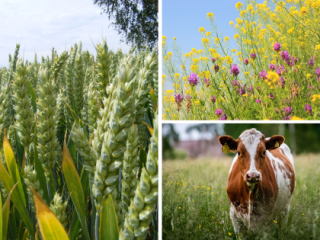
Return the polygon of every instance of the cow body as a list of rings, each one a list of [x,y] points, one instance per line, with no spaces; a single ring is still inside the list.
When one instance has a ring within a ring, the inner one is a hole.
[[[238,152],[234,159],[231,167],[229,173],[227,191],[230,204],[230,216],[234,229],[237,234],[244,233],[248,230],[252,232],[257,232],[272,226],[273,220],[279,220],[279,216],[286,221],[290,206],[290,202],[295,186],[294,162],[289,147],[283,143],[284,138],[280,136],[265,139],[263,134],[254,129],[244,131],[241,135],[238,140],[218,139],[222,145],[228,144],[233,151],[236,143]],[[278,143],[279,147],[275,147]]]

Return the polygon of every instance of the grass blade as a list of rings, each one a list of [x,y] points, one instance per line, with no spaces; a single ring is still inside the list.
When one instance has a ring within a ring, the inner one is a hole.
[[[119,238],[119,232],[118,225],[115,212],[113,200],[111,194],[110,194],[105,202],[102,207],[102,211],[100,215],[100,240],[108,239],[109,240],[118,240]]]
[[[12,189],[8,195],[4,205],[3,204],[2,212],[1,210],[2,214],[1,215],[2,219],[1,223],[0,228],[2,227],[1,238],[3,240],[5,240],[7,235],[8,225],[9,219],[10,207],[10,203],[11,195],[13,191],[17,185],[19,183],[16,183],[14,187]],[[2,202],[1,200],[1,204],[2,206]]]

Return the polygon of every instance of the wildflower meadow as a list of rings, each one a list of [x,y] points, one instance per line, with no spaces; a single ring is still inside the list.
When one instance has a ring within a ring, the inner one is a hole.
[[[179,41],[189,41],[185,39],[178,39],[174,37],[172,47],[166,44],[167,36],[162,36],[163,54],[163,120],[284,120],[320,120],[320,62],[319,58],[320,44],[319,18],[320,14],[320,0],[290,0],[282,1],[270,0],[259,4],[252,0],[248,0],[244,3],[239,2],[235,6],[240,14],[235,20],[231,19],[230,24],[235,31],[234,36],[223,36],[220,32],[215,20],[214,13],[209,12],[203,18],[210,22],[211,29],[206,29],[200,25],[197,33],[197,29],[190,29],[190,34],[198,34],[202,49],[192,48],[190,52],[184,53],[179,46]],[[229,43],[232,37],[236,40],[236,49],[230,48]],[[170,89],[166,89],[166,81],[170,81]]]

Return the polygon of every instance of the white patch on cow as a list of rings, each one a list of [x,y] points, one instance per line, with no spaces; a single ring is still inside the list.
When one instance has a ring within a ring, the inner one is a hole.
[[[250,219],[250,215],[249,214],[245,214],[240,211],[237,210],[235,206],[231,203],[230,204],[230,216],[234,230],[236,234],[239,234],[240,232],[241,225],[243,225],[249,228]]]
[[[250,162],[251,160],[250,167],[250,168],[247,173],[257,173],[261,174],[257,171],[255,164],[255,157],[258,145],[263,135],[261,132],[253,128],[254,129],[247,130],[242,133],[239,138],[240,138],[250,156]]]
[[[290,175],[290,177],[294,174],[287,169],[286,169],[284,164],[282,160],[274,156],[271,152],[267,150],[266,152],[267,156],[270,161],[274,171],[277,184],[278,188],[278,193],[277,198],[275,203],[275,207],[274,211],[276,212],[279,211],[283,211],[288,212],[290,207],[290,201],[292,196],[291,191],[291,181],[292,181],[289,177]],[[291,159],[289,158],[292,162],[293,160],[292,156],[291,154]],[[289,149],[288,146],[287,149]]]
[[[234,165],[238,158],[237,153],[233,160],[231,167],[229,171],[229,175],[230,174]]]

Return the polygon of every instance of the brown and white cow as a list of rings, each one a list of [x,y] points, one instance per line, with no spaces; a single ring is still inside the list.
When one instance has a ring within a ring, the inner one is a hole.
[[[244,233],[248,230],[252,232],[258,232],[258,230],[266,229],[273,224],[273,220],[278,219],[279,215],[286,221],[290,206],[290,202],[295,186],[295,180],[294,163],[292,155],[288,146],[284,143],[284,137],[278,135],[267,138],[260,132],[255,129],[251,129],[243,132],[237,140],[227,135],[219,137],[219,143],[232,151],[238,151],[232,163],[229,173],[227,191],[230,204],[230,216],[234,229],[237,234]]]

